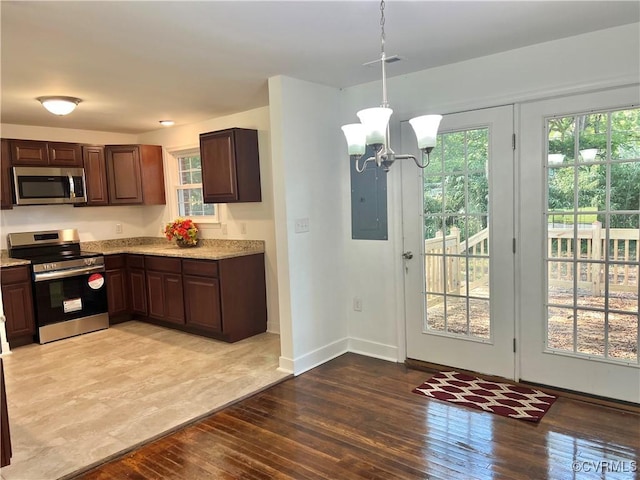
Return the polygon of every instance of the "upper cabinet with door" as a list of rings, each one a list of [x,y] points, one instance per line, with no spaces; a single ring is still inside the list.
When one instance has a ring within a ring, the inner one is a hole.
[[[105,148],[101,145],[82,145],[82,151],[85,173],[87,201],[87,205],[91,206],[108,205],[109,201],[107,182],[107,177],[105,155]]]
[[[204,203],[213,203],[261,202],[261,194],[259,156],[257,131],[248,129],[232,128],[224,130],[200,134],[200,151],[202,166],[202,180]]]
[[[9,141],[5,139],[1,139],[0,164],[0,178],[1,182],[0,187],[0,209],[12,209],[13,207],[11,176],[11,169],[10,152]]]
[[[109,204],[113,205],[124,204],[137,204],[154,205],[166,203],[164,181],[162,150],[160,146],[142,145],[111,145],[105,147],[106,166]],[[93,196],[89,188],[89,194]]]
[[[9,140],[12,165],[17,166],[49,166],[72,167],[81,167],[83,163],[81,145],[76,143],[53,142],[26,140]]]

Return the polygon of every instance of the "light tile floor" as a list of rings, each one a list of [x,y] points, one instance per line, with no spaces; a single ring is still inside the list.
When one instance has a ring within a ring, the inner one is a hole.
[[[30,345],[14,349],[12,354],[3,356],[13,452],[12,463],[0,471],[1,480],[46,480],[64,477],[128,449],[282,380],[289,375],[277,370],[280,350],[279,335],[266,333],[232,344],[217,341],[139,322],[131,321],[108,329],[43,345]]]

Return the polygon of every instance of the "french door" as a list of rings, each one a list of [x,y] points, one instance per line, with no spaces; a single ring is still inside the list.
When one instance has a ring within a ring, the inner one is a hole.
[[[520,113],[521,146],[520,151],[520,236],[518,249],[520,338],[519,367],[521,379],[528,381],[636,403],[640,403],[639,316],[638,310],[640,257],[640,94],[637,86],[523,104]]]
[[[422,171],[411,162],[402,162],[402,189],[405,281],[406,344],[408,358],[420,360],[514,379],[514,312],[514,191],[513,106],[505,106],[445,116],[440,127],[437,145],[432,153],[429,166]],[[401,133],[403,152],[411,152],[416,145],[410,129],[403,122]]]

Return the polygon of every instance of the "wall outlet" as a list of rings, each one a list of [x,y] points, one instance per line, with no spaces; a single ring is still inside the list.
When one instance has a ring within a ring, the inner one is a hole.
[[[309,218],[300,218],[295,220],[295,233],[302,233],[309,232],[310,228],[309,223]]]
[[[243,235],[247,233],[247,228],[246,223],[242,222],[241,224],[240,222],[240,231]]]
[[[223,223],[221,227],[222,233],[223,235],[227,235],[228,233],[228,228],[226,223]]]
[[[356,311],[361,312],[362,310],[362,300],[361,298],[356,296],[356,297],[353,298],[353,310]]]
[[[121,223],[117,223],[115,226],[116,235],[117,234],[122,234],[123,232],[123,227]]]

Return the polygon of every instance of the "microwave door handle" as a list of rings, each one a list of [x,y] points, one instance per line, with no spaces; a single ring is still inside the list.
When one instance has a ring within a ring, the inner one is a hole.
[[[70,198],[72,198],[72,199],[76,197],[74,180],[72,175],[70,173],[68,176],[70,192]]]

